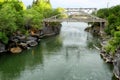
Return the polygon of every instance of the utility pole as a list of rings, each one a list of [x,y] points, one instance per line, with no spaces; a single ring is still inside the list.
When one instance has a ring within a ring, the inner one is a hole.
[[[107,10],[109,7],[109,2],[107,2]]]

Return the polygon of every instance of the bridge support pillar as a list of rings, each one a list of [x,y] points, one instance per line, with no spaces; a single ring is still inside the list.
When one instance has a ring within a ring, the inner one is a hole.
[[[103,36],[104,32],[105,24],[106,26],[105,22],[100,22],[100,35]]]

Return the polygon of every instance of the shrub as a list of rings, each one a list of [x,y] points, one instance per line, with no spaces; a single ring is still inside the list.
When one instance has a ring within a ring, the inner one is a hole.
[[[5,44],[9,43],[8,42],[8,38],[5,33],[1,32],[0,33],[0,40]]]

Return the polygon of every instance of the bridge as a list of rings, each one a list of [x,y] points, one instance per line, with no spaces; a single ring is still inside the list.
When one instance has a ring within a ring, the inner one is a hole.
[[[101,22],[105,23],[106,21],[107,20],[91,15],[90,13],[94,11],[96,14],[97,10],[96,8],[65,8],[63,13],[53,16],[49,18],[44,19],[43,21],[46,22],[87,22],[85,23],[92,22]],[[63,17],[64,15],[66,17]],[[60,17],[61,15],[62,17]]]
[[[95,23],[96,22],[100,23],[100,32],[102,35],[103,31],[103,30],[107,22],[106,20],[98,17],[91,14],[92,12],[97,13],[97,8],[65,8],[63,12],[63,13],[53,16],[49,18],[44,19],[43,22],[86,22],[86,23],[90,22]]]

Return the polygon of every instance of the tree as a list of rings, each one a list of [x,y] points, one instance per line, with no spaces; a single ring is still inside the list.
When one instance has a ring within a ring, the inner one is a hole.
[[[108,20],[108,24],[105,29],[105,32],[109,35],[114,35],[114,32],[117,31],[116,26],[119,26],[120,24],[119,20],[120,22],[120,5],[116,5],[118,6],[114,6],[110,8],[99,9],[97,12],[97,16],[101,18],[103,18],[107,20]]]
[[[43,26],[42,22],[44,18],[46,18],[51,17],[54,12],[54,10],[52,8],[49,0],[35,0],[37,1],[34,0],[32,6],[33,7],[31,7],[25,11],[24,16],[24,21],[26,25],[31,25],[33,29],[34,28],[38,28],[39,29],[43,27]]]
[[[0,16],[1,14],[0,19],[0,32],[6,36],[7,37],[8,37],[14,32],[18,29],[21,30],[23,29],[23,11],[24,9],[22,5],[21,6],[22,3],[17,0],[16,1],[14,0],[6,0],[8,1],[1,2],[0,5],[1,6],[0,9]]]
[[[118,6],[114,6],[110,8],[101,9],[97,11],[97,16],[102,18],[106,18],[104,19],[108,20],[108,24],[105,29],[105,31],[108,35],[112,36],[112,39],[110,39],[105,47],[106,52],[108,53],[112,53],[114,56],[114,54],[118,47],[119,49],[120,47],[120,5],[116,5]]]
[[[107,18],[109,15],[109,9],[107,8],[102,8],[104,9],[100,9],[97,11],[97,15],[98,17],[107,19]]]
[[[43,18],[43,14],[41,14],[33,8],[29,9],[24,12],[24,24],[29,25],[35,28],[39,28],[38,29],[42,28],[42,21],[44,17]]]
[[[0,15],[3,15],[1,16],[0,17],[0,28],[2,32],[6,33],[6,35],[8,35],[14,32],[17,28],[17,26],[15,22],[16,22],[16,17],[15,19],[16,14],[15,16],[16,12],[15,9],[12,9],[11,4],[6,3],[6,4],[3,5],[1,10],[0,11]]]

